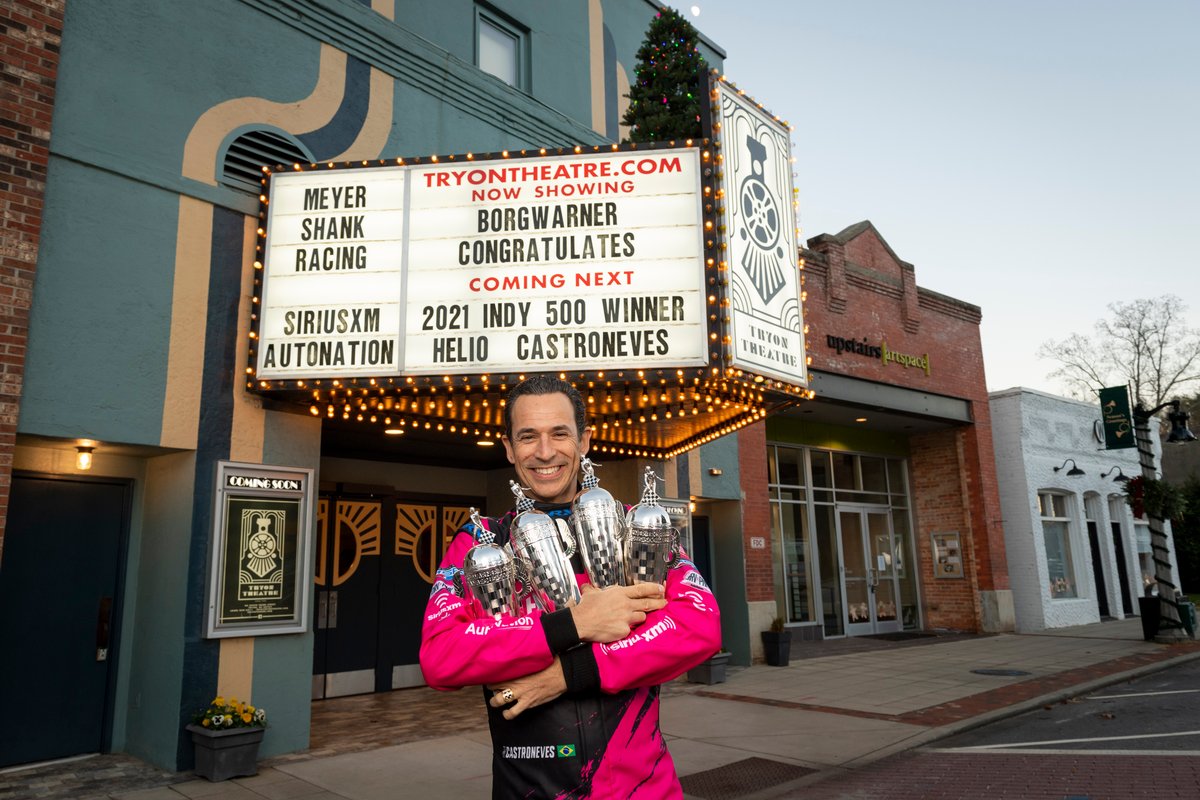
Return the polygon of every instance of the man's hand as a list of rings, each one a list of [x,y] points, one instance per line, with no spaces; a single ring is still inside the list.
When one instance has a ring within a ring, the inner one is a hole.
[[[504,708],[502,715],[507,720],[512,720],[522,712],[558,698],[567,689],[560,659],[556,656],[553,663],[542,671],[500,684],[490,685],[486,688],[496,692],[488,701],[493,708]]]
[[[614,586],[599,590],[589,585],[582,586],[582,600],[571,611],[579,638],[583,641],[598,643],[608,643],[619,640],[629,635],[633,627],[645,621],[647,613],[663,608],[667,605],[663,586],[653,583],[641,583],[631,586]]]

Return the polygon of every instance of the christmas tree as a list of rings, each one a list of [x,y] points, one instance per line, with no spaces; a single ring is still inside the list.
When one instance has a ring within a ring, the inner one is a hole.
[[[702,80],[707,70],[706,62],[698,47],[699,34],[694,27],[675,10],[664,8],[652,21],[637,55],[639,63],[635,66],[636,84],[631,86],[628,96],[630,103],[621,121],[630,127],[629,142],[663,142],[701,137],[701,102],[706,93]]]

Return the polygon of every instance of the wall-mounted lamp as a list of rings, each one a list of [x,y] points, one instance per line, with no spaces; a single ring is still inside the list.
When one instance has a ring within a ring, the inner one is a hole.
[[[722,475],[723,473],[722,469],[718,468],[710,468],[708,471],[711,476],[717,477]]]
[[[90,470],[93,463],[93,452],[95,448],[92,446],[77,446],[76,468],[82,471]]]
[[[1077,466],[1075,460],[1068,457],[1061,466],[1055,467],[1053,469],[1056,473],[1065,468],[1068,462],[1072,465],[1071,469],[1066,472],[1067,476],[1072,477],[1082,476],[1087,474]]]
[[[1125,483],[1129,482],[1131,479],[1123,474],[1123,472],[1119,466],[1113,466],[1110,470],[1101,473],[1099,477],[1105,478],[1114,472],[1118,473],[1113,479],[1114,482]]]

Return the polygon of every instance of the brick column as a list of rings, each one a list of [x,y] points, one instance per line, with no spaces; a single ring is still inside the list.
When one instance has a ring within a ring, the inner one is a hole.
[[[49,151],[49,142],[65,0],[5,0],[0,5],[0,47],[3,51],[0,63],[0,217],[4,225],[0,243],[0,560],[2,553],[28,332],[29,313],[38,253]]]
[[[766,422],[758,422],[737,431],[739,469],[743,496],[742,512],[743,551],[745,559],[746,597],[747,602],[775,600],[773,548],[755,549],[750,546],[750,537],[764,537],[769,543],[771,539],[771,526],[766,455]]]

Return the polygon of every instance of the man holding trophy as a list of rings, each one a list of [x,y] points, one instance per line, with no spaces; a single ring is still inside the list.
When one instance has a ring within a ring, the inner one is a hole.
[[[548,375],[536,375],[513,388],[506,403],[504,448],[520,482],[512,484],[518,507],[500,517],[474,518],[457,533],[437,574],[423,626],[420,662],[428,685],[445,690],[484,685],[493,745],[493,798],[682,798],[682,791],[659,727],[659,687],[712,655],[720,646],[719,611],[707,584],[678,547],[677,537],[654,491],[655,477],[648,467],[641,504],[628,512],[599,486],[586,455],[591,440],[581,396],[570,384]],[[582,492],[577,489],[581,461],[585,474]]]

